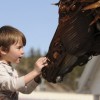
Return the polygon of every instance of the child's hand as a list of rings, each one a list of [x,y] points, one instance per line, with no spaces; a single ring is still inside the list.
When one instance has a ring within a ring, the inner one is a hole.
[[[36,61],[35,66],[34,70],[35,69],[38,73],[41,73],[41,69],[46,66],[48,65],[47,60],[47,58],[45,57],[41,57]]]

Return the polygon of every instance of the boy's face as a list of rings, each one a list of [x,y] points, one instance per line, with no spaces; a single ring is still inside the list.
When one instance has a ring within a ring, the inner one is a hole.
[[[24,53],[23,46],[23,45],[22,41],[18,41],[18,42],[13,44],[13,45],[10,46],[9,53],[8,51],[5,55],[5,59],[4,60],[11,63],[15,63],[15,64],[19,63]]]

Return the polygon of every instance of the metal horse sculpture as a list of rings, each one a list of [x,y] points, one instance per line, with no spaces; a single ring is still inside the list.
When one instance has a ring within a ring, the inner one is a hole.
[[[42,71],[42,76],[49,82],[55,83],[59,81],[62,81],[64,76],[72,71],[74,67],[79,66],[81,66],[87,63],[91,57],[92,56],[96,56],[100,54],[100,0],[60,0],[59,2],[54,5],[57,5],[59,8],[59,22],[56,31],[50,44],[49,49],[46,56],[48,57],[50,61],[48,61],[48,66],[43,68]]]

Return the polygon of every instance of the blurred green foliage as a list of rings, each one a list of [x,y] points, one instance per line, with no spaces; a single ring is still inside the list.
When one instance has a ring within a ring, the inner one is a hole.
[[[68,73],[64,78],[63,82],[64,84],[69,86],[72,90],[76,90],[77,88],[78,79],[79,79],[85,67],[86,66],[77,66],[71,71],[73,72]]]

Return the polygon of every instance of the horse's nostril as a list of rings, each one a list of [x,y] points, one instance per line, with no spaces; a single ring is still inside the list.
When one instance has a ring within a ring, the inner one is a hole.
[[[62,81],[63,79],[63,77],[59,76],[56,78],[56,81],[57,83]]]

